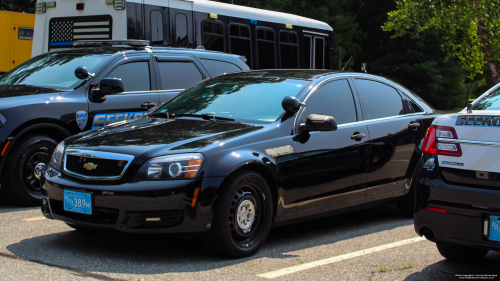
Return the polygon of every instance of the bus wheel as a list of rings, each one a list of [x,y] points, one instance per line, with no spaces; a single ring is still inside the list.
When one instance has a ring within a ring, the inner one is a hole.
[[[41,193],[41,183],[34,175],[34,170],[37,164],[42,163],[48,164],[54,150],[57,145],[57,141],[50,137],[45,135],[29,135],[19,140],[15,145],[9,154],[2,172],[2,192],[9,201],[19,206],[32,206],[41,205],[41,201],[43,197]]]

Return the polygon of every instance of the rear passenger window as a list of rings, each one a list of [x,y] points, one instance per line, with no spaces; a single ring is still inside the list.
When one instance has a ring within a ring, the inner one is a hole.
[[[161,80],[163,90],[184,89],[189,87],[203,80],[203,77],[196,66],[191,62],[158,62],[159,67]]]
[[[406,114],[402,98],[394,88],[381,83],[369,80],[360,79],[356,79],[356,83],[361,97],[363,101],[364,109],[367,119],[374,119],[395,116]]]
[[[356,122],[357,120],[356,110],[352,93],[350,86],[346,79],[338,80],[328,83],[317,90],[317,92],[307,102],[305,110],[301,117],[301,123],[305,122],[305,119],[311,114],[317,114],[331,116],[335,118],[337,124],[342,124]]]
[[[292,31],[286,31],[282,30],[279,35],[280,39],[280,64],[282,69],[295,68],[299,68],[298,57],[298,49],[297,34]]]
[[[250,30],[247,25],[231,23],[229,26],[230,49],[230,53],[245,56],[247,60],[247,64],[251,67],[252,59],[252,55],[250,34]]]
[[[237,72],[242,70],[237,66],[231,63],[215,60],[205,59],[201,59],[202,61],[209,70],[211,74],[215,76],[220,75],[226,73]]]
[[[413,112],[417,113],[424,112],[424,110],[417,105],[413,100],[409,99],[409,103],[411,107],[413,110]]]
[[[204,20],[202,23],[203,41],[203,45],[206,50],[210,50],[223,52],[225,51],[224,44],[224,25],[221,21],[216,21]]]
[[[257,69],[276,69],[275,49],[275,45],[274,30],[269,28],[260,27],[256,27],[257,39],[257,59],[258,65]]]
[[[150,81],[149,62],[134,62],[119,66],[108,75],[106,76],[109,78],[120,78],[124,84],[124,88],[125,92],[142,91],[148,91],[151,89],[150,85]]]

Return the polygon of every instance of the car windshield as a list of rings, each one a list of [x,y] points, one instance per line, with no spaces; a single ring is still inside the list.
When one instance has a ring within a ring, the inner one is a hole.
[[[497,88],[490,93],[476,102],[477,103],[474,103],[473,109],[478,110],[500,110],[500,87]]]
[[[79,66],[85,66],[91,72],[101,63],[110,56],[81,54],[52,54],[50,53],[39,56],[33,58],[15,68],[0,78],[0,85],[26,85],[61,89],[77,87],[83,80],[79,79],[75,76],[75,69]]]
[[[211,114],[218,117],[222,117],[234,119],[241,121],[264,123],[268,123],[276,121],[284,111],[281,104],[282,101],[285,96],[296,96],[306,85],[309,81],[273,77],[273,78],[220,77],[208,80],[197,85],[187,90],[160,108],[154,114],[156,115],[165,114]]]

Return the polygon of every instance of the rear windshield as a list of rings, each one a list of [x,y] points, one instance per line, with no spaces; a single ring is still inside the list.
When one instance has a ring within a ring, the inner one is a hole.
[[[478,110],[500,110],[500,87],[497,88],[490,93],[474,103],[473,109]]]
[[[85,66],[92,73],[97,66],[109,58],[109,56],[80,54],[58,54],[48,53],[33,58],[15,68],[0,78],[0,85],[25,85],[63,89],[73,88],[80,84],[83,80],[79,79],[75,76],[75,69],[79,66]]]

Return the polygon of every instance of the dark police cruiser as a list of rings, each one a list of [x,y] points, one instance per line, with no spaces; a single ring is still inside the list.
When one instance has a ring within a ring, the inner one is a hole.
[[[491,250],[500,251],[500,83],[477,99],[465,109],[458,113],[443,115],[436,119],[428,130],[422,145],[423,156],[417,184],[417,211],[414,216],[415,232],[436,243],[439,251],[443,256],[451,260],[477,260],[483,258]]]
[[[372,75],[311,70],[272,70],[233,73],[206,80],[185,91],[141,119],[122,122],[68,138],[57,146],[47,170],[40,166],[37,171],[44,176],[42,213],[48,218],[62,220],[75,229],[96,228],[137,233],[165,233],[188,235],[203,234],[207,246],[230,257],[244,257],[254,254],[263,245],[271,226],[319,216],[344,212],[397,200],[409,192],[412,175],[420,153],[418,145],[435,115],[431,108],[404,88],[386,79]],[[400,205],[404,212],[413,211],[413,204]]]
[[[240,56],[202,50],[178,49],[162,47],[147,48],[148,41],[85,41],[75,42],[73,49],[39,55],[12,70],[0,78],[0,164],[2,191],[11,201],[20,205],[40,204],[42,197],[37,179],[33,177],[33,170],[38,163],[46,163],[58,143],[67,137],[74,134],[124,120],[137,120],[146,113],[148,109],[166,101],[183,89],[187,88],[206,78],[221,74],[249,69]]]

